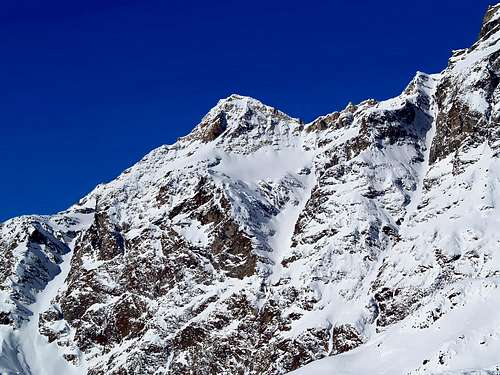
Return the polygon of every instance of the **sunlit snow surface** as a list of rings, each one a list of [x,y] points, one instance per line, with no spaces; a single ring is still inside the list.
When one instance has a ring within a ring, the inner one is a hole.
[[[396,324],[383,333],[374,336],[368,343],[348,352],[314,362],[289,374],[298,375],[350,375],[371,374],[390,375],[413,374],[500,374],[499,356],[500,350],[500,316],[498,312],[498,303],[500,296],[500,289],[497,282],[473,281],[464,286],[468,291],[466,304],[455,309],[447,314],[431,327],[424,329],[414,329],[408,326],[412,318],[407,319],[404,323]],[[449,363],[445,366],[440,364],[441,355]]]
[[[27,323],[22,324],[19,329],[14,329],[10,326],[0,326],[0,374],[45,375],[65,374],[72,375],[82,375],[87,373],[86,366],[83,360],[79,367],[73,366],[63,358],[64,351],[55,343],[48,343],[47,338],[39,333],[38,328],[39,314],[47,309],[60,288],[64,285],[67,276],[70,270],[70,263],[74,242],[70,242],[67,254],[63,255],[60,265],[53,265],[54,269],[53,279],[49,282],[42,291],[36,294],[34,303],[28,306],[32,314]],[[51,219],[39,216],[36,221],[46,222],[56,230],[62,227],[76,231],[83,230],[88,227],[93,219],[93,215],[73,213],[71,209],[64,213],[66,217],[71,219],[71,224],[67,225],[57,222],[58,217]],[[36,218],[23,217],[18,220],[29,222]],[[21,254],[27,249],[22,249]],[[9,227],[8,221],[5,226]]]

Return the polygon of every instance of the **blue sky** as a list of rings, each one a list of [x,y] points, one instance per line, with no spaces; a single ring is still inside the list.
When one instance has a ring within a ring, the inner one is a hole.
[[[99,183],[109,181],[153,148],[173,142],[190,131],[219,98],[235,93],[252,96],[306,121],[344,107],[348,101],[358,102],[369,97],[383,99],[399,94],[417,70],[433,73],[445,68],[451,50],[469,46],[476,38],[488,1],[314,1],[103,1],[84,1],[78,2],[5,0],[0,2],[0,158],[2,165],[0,189],[0,221],[13,216],[32,213],[49,214],[67,208]]]

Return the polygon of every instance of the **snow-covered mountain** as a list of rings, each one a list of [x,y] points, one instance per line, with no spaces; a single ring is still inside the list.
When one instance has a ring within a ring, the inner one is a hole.
[[[447,68],[438,74],[418,73],[399,97],[380,102],[367,100],[306,124],[252,98],[234,95],[220,101],[185,138],[154,150],[112,182],[101,185],[68,210],[52,216],[23,216],[0,224],[0,374],[52,375],[57,374],[283,374],[295,370],[294,374],[500,374],[500,54],[500,4],[488,8],[477,43],[467,49],[454,51]]]

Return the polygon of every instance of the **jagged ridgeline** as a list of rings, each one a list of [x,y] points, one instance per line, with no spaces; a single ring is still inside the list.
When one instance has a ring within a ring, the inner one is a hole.
[[[399,97],[380,102],[367,100],[306,124],[254,99],[235,94],[219,102],[188,135],[173,145],[157,148],[110,183],[99,186],[70,209],[52,216],[25,216],[12,219],[0,225],[0,372],[8,374],[87,374],[91,375],[174,374],[283,374],[297,369],[297,374],[500,374],[500,87],[500,6],[489,7],[477,41],[469,48],[453,52],[446,69],[437,74],[418,73]]]

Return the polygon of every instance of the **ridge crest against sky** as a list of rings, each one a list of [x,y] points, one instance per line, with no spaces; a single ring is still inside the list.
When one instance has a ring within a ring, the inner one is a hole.
[[[236,92],[253,97],[290,115],[310,121],[316,117],[343,108],[350,101],[355,103],[368,98],[385,99],[399,94],[418,71],[437,73],[445,67],[452,50],[467,47],[476,39],[488,1],[461,2],[443,1],[354,3],[346,1],[301,3],[284,1],[243,3],[235,1],[205,2],[152,0],[146,4],[136,1],[90,1],[79,4],[57,1],[11,1],[0,4],[0,79],[3,87],[0,108],[2,127],[0,154],[3,165],[0,189],[0,221],[23,214],[49,214],[65,209],[99,184],[110,180],[158,145],[171,143],[189,132],[218,100]]]

